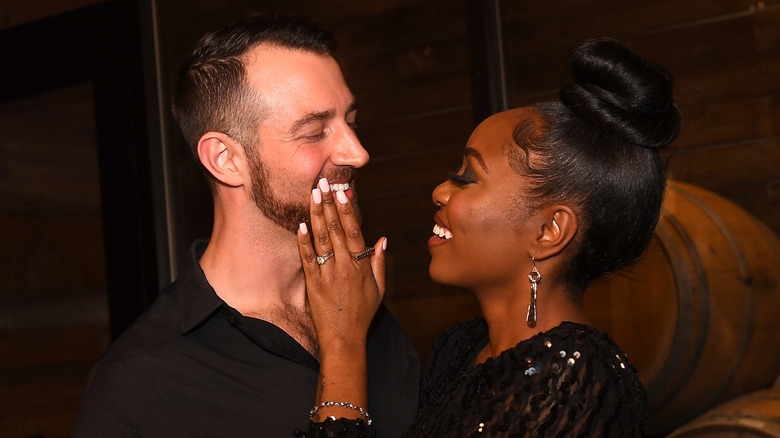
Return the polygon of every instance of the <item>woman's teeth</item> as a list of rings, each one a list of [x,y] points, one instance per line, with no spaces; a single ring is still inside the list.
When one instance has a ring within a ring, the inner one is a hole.
[[[452,239],[453,236],[451,232],[447,229],[438,225],[439,224],[434,224],[433,230],[433,234],[437,235],[439,238],[448,239],[446,240]]]
[[[349,183],[346,183],[342,184],[330,184],[330,188],[332,192],[343,191],[345,191],[349,189]]]

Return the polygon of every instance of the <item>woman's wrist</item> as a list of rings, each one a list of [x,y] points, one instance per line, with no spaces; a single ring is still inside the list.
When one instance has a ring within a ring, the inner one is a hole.
[[[321,358],[330,357],[357,357],[361,354],[366,355],[366,335],[357,334],[349,336],[339,336],[321,337],[319,340],[319,349]]]

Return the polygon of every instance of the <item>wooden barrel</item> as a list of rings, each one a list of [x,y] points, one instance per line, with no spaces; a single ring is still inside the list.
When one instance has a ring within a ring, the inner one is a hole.
[[[755,218],[734,204],[706,190],[682,183],[670,182],[660,222],[648,251],[638,265],[594,285],[585,293],[585,309],[593,324],[610,334],[627,354],[637,368],[648,393],[648,434],[652,436],[671,431],[718,404],[742,394],[771,386],[780,369],[780,243],[775,235]]]
[[[760,438],[775,437],[780,438],[780,388],[773,388],[744,395],[720,405],[673,432],[668,438]]]

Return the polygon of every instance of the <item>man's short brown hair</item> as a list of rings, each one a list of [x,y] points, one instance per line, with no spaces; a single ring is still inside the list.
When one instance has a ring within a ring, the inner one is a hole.
[[[190,54],[180,71],[173,95],[172,108],[173,114],[197,161],[197,145],[201,136],[209,131],[222,132],[251,150],[256,141],[254,137],[259,123],[268,115],[262,103],[262,97],[247,83],[246,76],[245,59],[248,52],[260,44],[269,44],[288,49],[305,51],[331,56],[337,46],[331,34],[301,17],[294,18],[251,14],[245,19],[204,35]]]

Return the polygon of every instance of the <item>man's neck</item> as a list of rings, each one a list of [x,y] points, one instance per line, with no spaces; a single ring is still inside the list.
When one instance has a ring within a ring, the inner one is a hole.
[[[220,227],[216,226],[208,246],[200,260],[200,264],[209,282],[221,299],[244,315],[251,316],[264,314],[267,310],[289,305],[301,309],[305,304],[305,279],[302,269],[295,235],[278,227],[261,227],[250,232],[230,230],[227,226]]]
[[[215,221],[215,227],[210,241],[200,260],[200,264],[209,283],[221,299],[245,316],[262,319],[275,325],[285,331],[313,356],[318,359],[318,348],[316,336],[306,302],[305,278],[303,273],[295,234],[275,226],[242,226],[232,230],[224,224]]]

